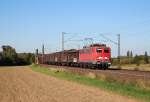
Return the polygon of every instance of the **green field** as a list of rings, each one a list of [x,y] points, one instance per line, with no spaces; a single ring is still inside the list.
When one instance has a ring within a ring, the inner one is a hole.
[[[139,100],[143,100],[147,102],[150,102],[150,90],[145,90],[147,89],[142,88],[127,84],[121,83],[115,81],[109,80],[102,80],[95,78],[94,79],[92,78],[87,77],[72,73],[60,71],[53,70],[49,70],[48,68],[41,67],[33,65],[33,66],[30,68],[34,71],[42,73],[55,77],[60,78],[62,79],[71,81],[86,85],[88,85],[94,87],[101,88],[107,90],[127,96],[139,99]]]

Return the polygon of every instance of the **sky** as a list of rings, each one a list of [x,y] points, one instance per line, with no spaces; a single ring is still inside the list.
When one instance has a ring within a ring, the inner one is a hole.
[[[17,52],[35,52],[35,49],[38,48],[40,52],[42,44],[44,44],[46,53],[48,53],[61,50],[61,36],[62,32],[66,32],[65,37],[65,49],[80,48],[85,45],[88,41],[83,40],[87,38],[92,38],[94,43],[104,43],[112,48],[112,56],[117,56],[117,45],[103,38],[101,34],[117,43],[117,34],[121,34],[121,55],[126,55],[127,50],[132,50],[134,54],[143,54],[146,50],[150,55],[150,45],[149,41],[150,37],[150,0],[0,0],[0,46],[5,45],[10,45],[15,48],[16,48]]]

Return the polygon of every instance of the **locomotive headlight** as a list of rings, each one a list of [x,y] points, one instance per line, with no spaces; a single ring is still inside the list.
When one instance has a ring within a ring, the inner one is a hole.
[[[105,57],[106,61],[108,58],[109,57]]]
[[[102,57],[97,58],[100,59],[100,60],[104,58]]]

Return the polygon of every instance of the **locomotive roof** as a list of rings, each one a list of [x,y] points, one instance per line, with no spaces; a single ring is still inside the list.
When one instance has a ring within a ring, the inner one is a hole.
[[[90,47],[106,47],[106,44],[91,44]]]
[[[107,47],[106,44],[92,44],[88,46],[84,46],[83,48],[96,47]]]

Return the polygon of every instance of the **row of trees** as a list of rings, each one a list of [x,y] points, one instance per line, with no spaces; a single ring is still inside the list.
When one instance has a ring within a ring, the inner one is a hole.
[[[131,51],[127,51],[127,57],[133,57],[133,52]]]
[[[134,64],[138,65],[143,64],[149,64],[150,62],[150,55],[149,57],[147,51],[144,51],[146,52],[142,55],[136,55],[134,56],[132,51],[127,51],[127,55],[125,56],[121,56],[121,64]],[[118,64],[118,59],[116,58],[112,58],[112,64]]]
[[[27,65],[32,64],[32,61],[33,63],[35,56],[34,58],[34,54],[30,53],[16,53],[16,50],[10,46],[8,45],[4,46],[2,46],[2,50],[4,51],[0,52],[0,65],[4,66],[9,65]]]
[[[130,63],[132,63],[141,64],[139,63],[149,64],[149,57],[147,51],[144,51],[146,52],[142,55],[135,55],[133,58],[133,55],[132,51],[127,51],[127,58],[132,60],[130,60]]]

